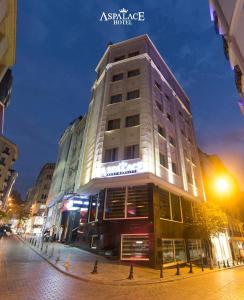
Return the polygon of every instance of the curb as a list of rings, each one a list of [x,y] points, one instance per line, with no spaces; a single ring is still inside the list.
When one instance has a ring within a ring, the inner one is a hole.
[[[167,279],[160,279],[152,281],[137,281],[123,282],[119,282],[115,283],[114,281],[105,281],[94,279],[89,278],[71,273],[64,270],[59,267],[48,259],[48,258],[38,251],[28,243],[20,236],[17,235],[17,238],[25,245],[30,249],[37,254],[42,258],[50,265],[55,269],[65,275],[78,280],[86,282],[92,282],[96,284],[108,285],[119,286],[131,286],[148,285],[164,283],[171,282],[198,277],[218,272],[224,271],[241,267],[244,267],[244,265],[238,265],[227,268],[219,269],[215,269],[208,272],[202,272],[198,274],[192,275],[186,275],[182,277]],[[128,279],[123,279],[126,280]]]

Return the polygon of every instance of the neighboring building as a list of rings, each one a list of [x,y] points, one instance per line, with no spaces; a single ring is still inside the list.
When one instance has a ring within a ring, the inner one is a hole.
[[[207,201],[217,201],[221,209],[227,214],[228,222],[228,228],[226,228],[226,233],[222,233],[217,237],[212,238],[212,239],[216,261],[223,261],[235,259],[244,258],[244,241],[243,218],[241,214],[243,207],[243,195],[240,190],[239,185],[237,181],[224,165],[217,155],[209,155],[199,150],[199,154],[202,170]],[[220,195],[216,190],[216,178],[224,178],[230,183],[230,189],[223,194]]]
[[[47,221],[45,226],[49,228],[53,225],[60,226],[61,220],[64,227],[63,240],[67,240],[71,239],[71,231],[75,225],[75,227],[79,226],[80,216],[80,212],[75,218],[75,212],[70,212],[65,209],[67,196],[72,199],[78,195],[74,195],[74,190],[79,163],[83,158],[83,140],[86,122],[86,117],[81,116],[71,122],[60,139],[59,146],[58,156],[47,203],[50,208],[48,212]],[[76,220],[73,226],[73,218],[77,219]]]
[[[244,116],[244,36],[243,32],[244,24],[244,0],[209,0],[211,18],[214,23],[217,34],[219,34],[222,36],[224,52],[226,57],[229,61],[231,66],[234,71],[235,75],[235,81],[238,92],[240,96],[239,105],[241,110]]]
[[[8,104],[10,99],[12,84],[12,78],[11,71],[9,68],[15,64],[16,50],[16,28],[17,6],[17,0],[1,0],[0,3],[0,101],[1,105],[0,109],[0,114],[1,130],[3,127],[4,109]]]
[[[15,175],[17,174],[12,172],[11,168],[18,156],[18,150],[17,146],[10,141],[5,137],[2,135],[0,135],[0,203],[1,201],[0,207],[4,208],[5,203],[7,198],[11,191],[13,185],[17,176]]]
[[[203,252],[200,238],[193,233],[187,235],[187,219],[192,213],[194,204],[204,200],[202,180],[189,100],[148,36],[144,35],[108,46],[97,67],[97,78],[92,88],[92,96],[87,117],[84,146],[77,173],[74,192],[80,195],[80,202],[66,199],[66,209],[80,212],[79,203],[90,203],[86,215],[82,215],[78,235],[80,246],[101,253],[114,255],[122,260],[135,260],[144,262],[155,267],[163,263],[172,264],[200,258]]]
[[[46,203],[50,187],[55,166],[55,163],[46,163],[42,168],[40,172],[36,181],[35,186],[28,190],[26,199],[31,203],[31,215],[28,224],[27,232],[35,234],[40,234],[44,223],[44,213],[46,209]]]
[[[17,5],[17,0],[0,0],[0,208],[3,208],[7,198],[10,193],[17,176],[17,173],[10,170],[13,163],[17,158],[18,154],[17,146],[3,136],[4,118],[4,110],[9,104],[12,87],[12,74],[10,68],[15,64],[16,42],[16,27]]]

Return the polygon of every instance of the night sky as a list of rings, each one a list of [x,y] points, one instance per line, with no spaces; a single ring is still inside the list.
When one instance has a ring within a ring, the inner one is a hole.
[[[16,64],[13,68],[14,78],[12,99],[5,116],[5,135],[19,146],[19,158],[14,167],[19,173],[15,188],[24,195],[27,189],[33,185],[40,169],[45,162],[56,162],[59,139],[64,130],[73,119],[87,112],[91,86],[96,77],[95,68],[109,41],[116,42],[147,33],[150,37],[190,98],[198,143],[205,152],[219,154],[231,171],[238,173],[239,180],[244,191],[244,120],[237,104],[238,96],[234,82],[234,75],[224,55],[221,37],[216,34],[210,18],[207,0],[184,0],[116,1],[74,0],[50,1],[46,0],[38,1],[27,0],[18,2],[17,43]],[[144,11],[146,21],[128,26],[118,26],[99,22],[102,12],[116,12],[123,7],[132,11]]]

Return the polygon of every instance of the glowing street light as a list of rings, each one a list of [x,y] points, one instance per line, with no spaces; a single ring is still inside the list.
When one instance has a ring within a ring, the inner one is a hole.
[[[230,186],[228,181],[224,178],[219,178],[216,182],[216,187],[218,192],[223,193],[227,192],[229,190]]]

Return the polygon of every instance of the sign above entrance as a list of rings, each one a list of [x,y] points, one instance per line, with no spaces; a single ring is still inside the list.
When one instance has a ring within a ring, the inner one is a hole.
[[[139,173],[143,172],[145,168],[144,163],[141,161],[132,163],[122,162],[124,161],[120,162],[116,165],[104,167],[102,169],[102,173],[104,177],[119,176],[124,175],[128,175],[132,174]]]

